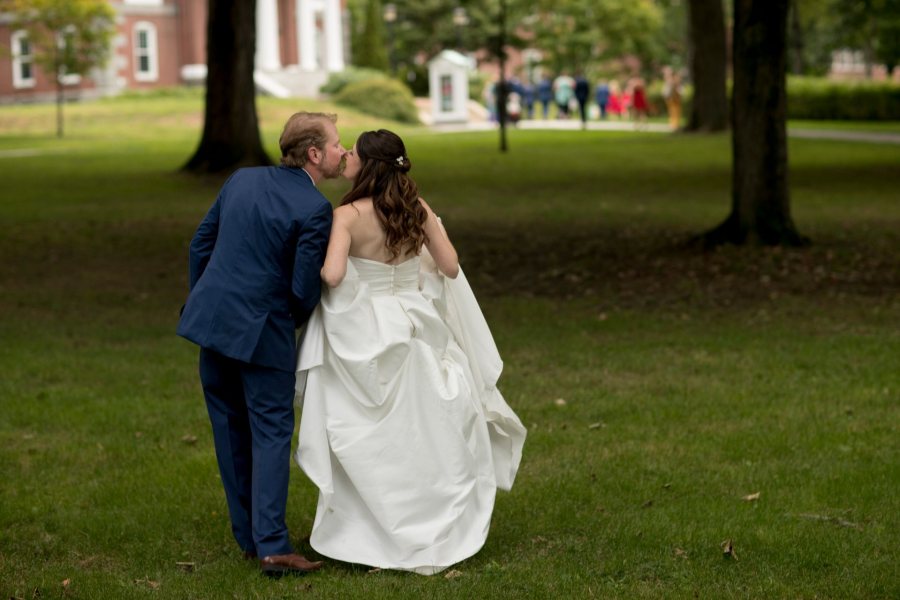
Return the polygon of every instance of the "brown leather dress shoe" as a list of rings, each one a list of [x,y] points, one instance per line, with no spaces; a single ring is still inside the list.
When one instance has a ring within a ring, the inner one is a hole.
[[[263,557],[260,561],[260,568],[263,574],[271,576],[279,576],[287,574],[293,574],[300,575],[320,569],[323,564],[321,561],[310,561],[297,553],[284,555],[274,555]]]

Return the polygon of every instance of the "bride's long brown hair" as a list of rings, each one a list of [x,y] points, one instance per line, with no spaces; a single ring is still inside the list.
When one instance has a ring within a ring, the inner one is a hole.
[[[386,233],[386,246],[393,259],[410,251],[418,254],[427,239],[424,228],[427,212],[420,202],[416,184],[408,174],[411,165],[401,138],[391,131],[382,130],[365,132],[356,140],[356,150],[360,160],[360,169],[349,192],[342,199],[341,205],[349,204],[356,200],[371,197],[375,211]]]

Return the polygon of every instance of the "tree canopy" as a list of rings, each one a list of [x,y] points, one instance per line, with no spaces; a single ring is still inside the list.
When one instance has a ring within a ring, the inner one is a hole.
[[[13,15],[13,29],[25,30],[34,53],[34,61],[44,73],[54,80],[57,91],[57,136],[63,137],[63,117],[64,85],[66,76],[86,75],[90,69],[103,66],[109,57],[110,40],[114,30],[115,13],[106,0],[5,0],[0,6],[3,11]]]

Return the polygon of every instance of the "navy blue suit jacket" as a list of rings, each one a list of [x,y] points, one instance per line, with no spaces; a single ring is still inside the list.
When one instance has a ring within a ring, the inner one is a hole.
[[[320,270],[323,263],[332,224],[332,208],[304,170],[282,167],[257,167],[237,170],[226,182],[213,205],[199,226],[190,244],[190,292],[176,332],[203,347],[244,362],[289,371],[296,369],[296,329],[305,322],[320,299],[321,289]]]

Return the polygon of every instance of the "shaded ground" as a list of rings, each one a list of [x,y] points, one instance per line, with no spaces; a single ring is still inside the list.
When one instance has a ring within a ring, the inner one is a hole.
[[[871,239],[860,239],[858,231],[851,237],[836,237],[813,233],[814,245],[801,249],[769,248],[743,249],[728,246],[708,253],[686,246],[689,234],[680,231],[637,229],[604,229],[590,226],[555,228],[536,224],[527,231],[491,227],[490,231],[472,228],[452,232],[468,276],[479,293],[497,296],[510,294],[567,299],[590,296],[622,308],[666,306],[725,307],[751,305],[789,295],[819,296],[829,298],[863,297],[900,308],[900,232],[880,232]]]
[[[663,229],[617,229],[586,225],[564,227],[536,223],[506,227],[493,223],[488,227],[458,223],[452,234],[468,277],[480,297],[516,296],[561,299],[592,299],[604,306],[620,308],[718,309],[751,307],[792,296],[819,297],[823,301],[863,299],[867,302],[900,310],[900,232],[879,231],[868,238],[856,231],[845,236],[809,231],[814,244],[803,249],[724,247],[709,253],[687,246],[688,232]],[[93,299],[107,291],[110,303],[160,293],[175,301],[185,293],[186,243],[170,223],[140,221],[117,225],[101,239],[94,238],[91,229],[57,227],[52,237],[17,236],[14,231],[0,247],[6,259],[0,267],[0,285],[9,290],[36,287],[64,294],[88,291]]]

